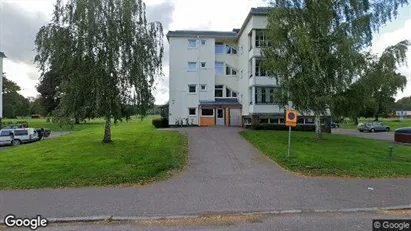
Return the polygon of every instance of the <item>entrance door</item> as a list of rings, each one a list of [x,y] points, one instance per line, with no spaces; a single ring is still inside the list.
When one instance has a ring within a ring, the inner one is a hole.
[[[240,124],[240,113],[241,113],[240,109],[230,109],[230,125],[233,126],[239,126]]]
[[[218,126],[223,126],[225,125],[224,110],[225,109],[217,109],[217,113],[216,124]]]

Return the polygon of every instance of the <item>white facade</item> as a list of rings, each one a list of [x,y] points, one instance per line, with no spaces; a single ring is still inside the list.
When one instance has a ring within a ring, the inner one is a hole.
[[[252,8],[241,28],[230,32],[202,31],[170,31],[167,36],[170,45],[169,100],[169,124],[173,125],[182,119],[188,118],[196,125],[218,125],[225,121],[223,125],[232,125],[230,121],[234,114],[240,113],[240,124],[253,115],[275,117],[279,119],[284,117],[284,107],[279,105],[273,97],[273,93],[278,87],[276,80],[267,76],[259,67],[261,56],[261,47],[269,45],[265,40],[265,29],[267,25],[267,8]],[[209,108],[204,110],[214,110],[202,114],[202,108]],[[221,64],[223,64],[223,73],[221,73]],[[208,118],[215,118],[213,122]],[[223,86],[221,95],[220,87]],[[240,108],[235,110],[231,108]]]

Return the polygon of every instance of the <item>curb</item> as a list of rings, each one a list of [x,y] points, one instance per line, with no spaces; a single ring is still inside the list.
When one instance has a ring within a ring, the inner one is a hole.
[[[298,209],[292,210],[277,210],[259,211],[239,212],[231,211],[213,212],[201,214],[183,215],[161,216],[97,216],[75,217],[51,218],[46,219],[51,223],[66,223],[89,222],[112,221],[126,222],[139,221],[146,221],[169,220],[196,219],[217,216],[237,215],[238,216],[265,215],[293,214],[312,213],[331,213],[329,212],[338,213],[345,213],[368,212],[375,212],[381,210],[389,211],[398,210],[404,210],[411,209],[411,204],[409,205],[405,205],[385,207],[356,208],[336,209],[325,209],[303,210]],[[0,225],[5,225],[4,220],[0,220]]]

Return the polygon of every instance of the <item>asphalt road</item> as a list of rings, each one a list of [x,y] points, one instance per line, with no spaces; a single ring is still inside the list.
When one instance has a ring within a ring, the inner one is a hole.
[[[367,132],[359,132],[358,130],[354,129],[348,129],[334,128],[336,129],[332,129],[332,133],[337,134],[347,135],[357,137],[372,139],[381,140],[390,141],[394,142],[394,132],[373,132],[375,133]]]
[[[11,213],[20,216],[34,216],[39,214],[47,218],[67,217],[102,216],[110,215],[117,216],[166,216],[196,214],[205,214],[211,212],[228,212],[255,211],[298,209],[304,210],[323,209],[336,209],[411,205],[411,179],[348,179],[314,178],[302,177],[283,170],[256,149],[238,134],[239,128],[184,128],[180,131],[187,132],[189,139],[189,165],[183,172],[166,181],[140,187],[110,188],[112,187],[44,189],[5,191],[0,191],[0,219]]]
[[[149,231],[230,231],[239,230],[248,231],[253,230],[257,231],[276,230],[298,231],[302,230],[307,231],[328,231],[332,230],[347,231],[372,231],[373,219],[408,219],[411,224],[411,216],[396,216],[371,213],[312,213],[310,214],[289,214],[250,218],[228,219],[223,218],[212,220],[169,222],[163,221],[159,223],[136,224],[134,223],[113,223],[91,224],[67,224],[51,225],[40,230],[49,231],[75,231],[79,230],[90,231],[130,231],[134,230]]]

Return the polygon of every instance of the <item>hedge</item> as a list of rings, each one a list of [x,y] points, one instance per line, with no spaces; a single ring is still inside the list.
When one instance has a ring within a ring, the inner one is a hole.
[[[254,129],[257,130],[289,130],[289,127],[284,124],[258,124],[251,127]],[[314,132],[315,130],[315,125],[313,124],[301,124],[291,128],[294,131],[307,131]],[[322,126],[322,131],[326,132],[326,130],[327,130],[325,126]]]
[[[152,121],[152,125],[157,128],[165,128],[169,127],[169,123],[167,118],[163,118],[161,119],[153,119]]]

